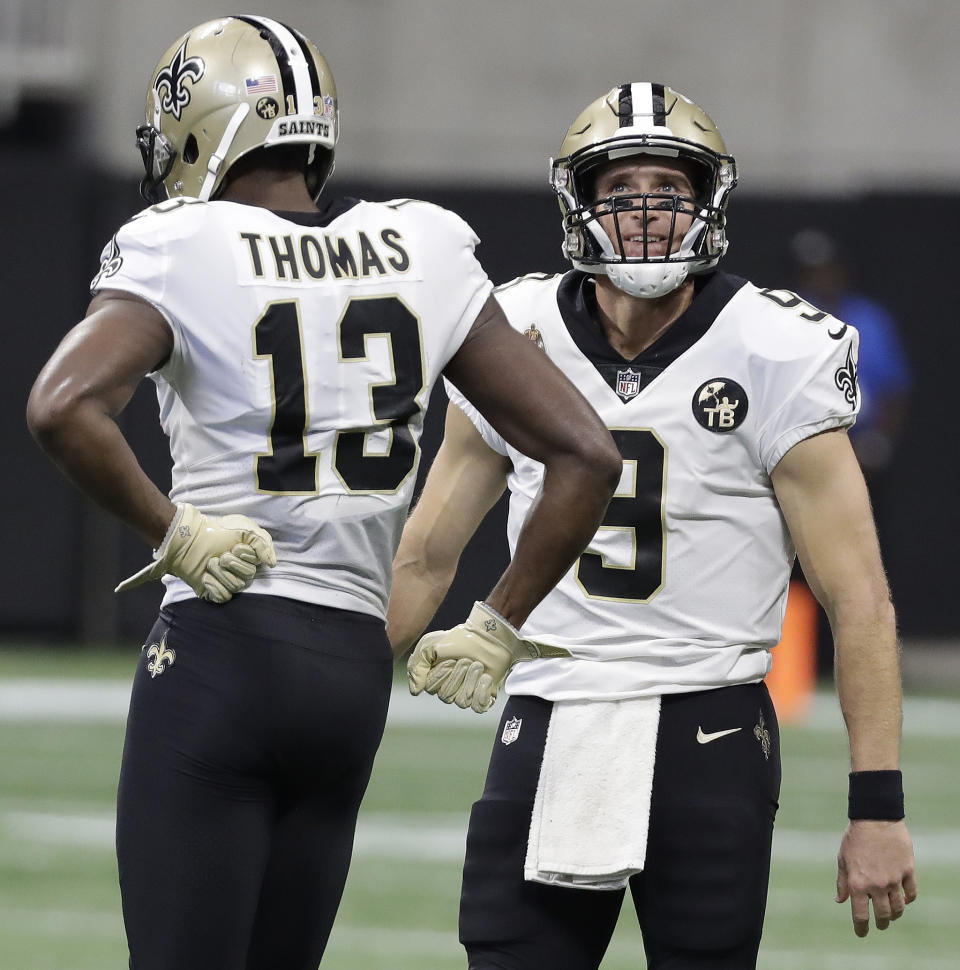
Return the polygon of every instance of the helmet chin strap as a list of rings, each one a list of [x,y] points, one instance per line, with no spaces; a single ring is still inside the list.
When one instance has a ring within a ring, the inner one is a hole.
[[[229,151],[238,130],[250,109],[249,103],[243,102],[238,105],[225,128],[224,132],[215,152],[211,154],[207,166],[207,172],[198,196],[200,201],[208,201],[212,192],[223,162]]]
[[[652,299],[665,295],[679,287],[686,279],[693,265],[691,260],[683,258],[694,256],[693,245],[705,226],[700,218],[694,220],[675,256],[682,258],[662,262],[631,263],[623,261],[593,265],[589,272],[605,274],[618,289],[633,297],[645,299]],[[620,258],[608,236],[598,222],[592,220],[586,227],[599,245],[604,256],[616,259]]]

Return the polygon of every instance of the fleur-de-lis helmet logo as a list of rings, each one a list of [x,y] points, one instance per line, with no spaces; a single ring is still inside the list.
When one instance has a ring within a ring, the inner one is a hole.
[[[159,97],[161,110],[172,115],[179,122],[183,109],[190,103],[191,95],[185,83],[188,78],[195,84],[202,78],[205,68],[203,60],[197,56],[186,57],[185,49],[189,38],[185,38],[173,57],[170,63],[159,71],[154,83],[154,89]]]

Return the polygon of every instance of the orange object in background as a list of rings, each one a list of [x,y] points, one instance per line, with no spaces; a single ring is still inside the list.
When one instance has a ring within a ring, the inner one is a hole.
[[[799,580],[791,580],[781,642],[772,650],[773,666],[765,681],[772,698],[779,722],[783,724],[800,720],[808,711],[816,681],[817,653],[818,603],[806,583]]]

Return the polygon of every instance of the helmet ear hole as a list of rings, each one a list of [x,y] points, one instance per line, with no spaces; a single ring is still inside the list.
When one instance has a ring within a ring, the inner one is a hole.
[[[199,146],[197,140],[191,132],[185,142],[182,154],[183,161],[188,164],[193,164],[198,160],[199,154]]]

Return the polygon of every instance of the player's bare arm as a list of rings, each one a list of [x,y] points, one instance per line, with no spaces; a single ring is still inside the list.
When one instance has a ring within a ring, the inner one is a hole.
[[[486,602],[517,628],[567,570],[595,533],[622,472],[622,460],[609,432],[593,408],[565,376],[531,341],[512,329],[492,296],[457,354],[444,371],[510,445],[545,465],[543,488],[521,532],[513,559]]]
[[[838,694],[849,736],[852,772],[893,771],[899,768],[901,713],[901,685],[895,617],[882,564],[866,486],[845,431],[837,430],[815,436],[790,449],[771,476],[808,582],[828,615],[835,643],[835,672]],[[838,859],[837,900],[850,898],[855,932],[861,937],[867,934],[871,900],[877,927],[884,930],[917,895],[912,842],[903,820],[860,819],[851,821],[843,837]]]
[[[406,652],[434,616],[454,577],[463,549],[487,513],[503,493],[510,461],[488,447],[474,426],[457,406],[449,405],[447,411],[443,441],[432,464],[418,504],[405,525],[393,567],[393,583],[387,618],[387,631],[396,657]]]
[[[156,550],[151,563],[116,587],[119,592],[172,573],[185,580],[200,597],[222,604],[248,585],[260,564],[276,565],[270,536],[245,516],[211,517],[188,504],[174,505],[145,474],[115,420],[127,405],[141,379],[166,361],[174,345],[171,330],[162,315],[147,302],[120,291],[104,291],[92,300],[86,317],[67,334],[36,380],[28,402],[27,421],[39,444],[82,491],[133,529]]]
[[[36,440],[72,481],[102,506],[119,517],[152,546],[159,546],[176,509],[173,504],[145,475],[114,419],[123,411],[143,377],[165,361],[174,345],[171,330],[161,314],[148,303],[118,291],[105,291],[92,299],[86,317],[68,333],[40,373],[32,389],[27,408],[27,422]]]

